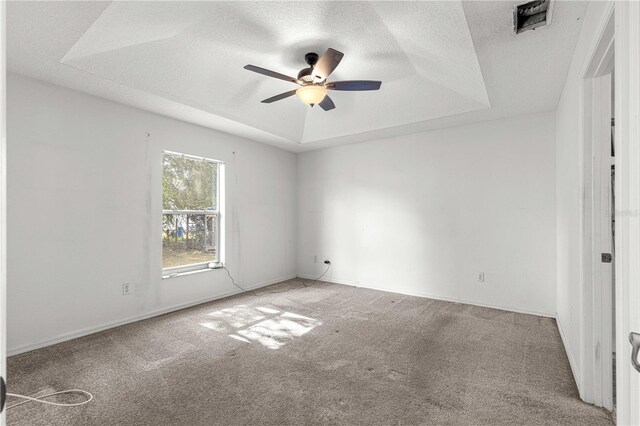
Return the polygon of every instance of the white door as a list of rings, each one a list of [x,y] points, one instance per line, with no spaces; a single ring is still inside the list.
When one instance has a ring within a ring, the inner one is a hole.
[[[632,347],[629,341],[630,332],[640,333],[640,2],[621,2],[615,2],[615,50],[616,184],[616,284],[617,402],[617,425],[640,425],[640,372],[634,368],[631,353]]]
[[[593,226],[592,233],[593,249],[591,253],[593,260],[594,315],[593,322],[594,330],[593,345],[596,349],[594,356],[594,387],[593,404],[613,410],[613,338],[612,334],[613,326],[613,253],[611,180],[612,152],[611,146],[612,142],[611,125],[612,118],[611,93],[612,78],[611,73],[613,64],[610,60],[603,76],[594,77],[592,82],[594,109],[592,118],[593,128],[593,188],[591,188],[593,196]]]

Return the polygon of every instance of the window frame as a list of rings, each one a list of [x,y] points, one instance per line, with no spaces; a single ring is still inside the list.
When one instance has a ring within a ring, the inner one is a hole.
[[[164,279],[204,271],[221,268],[223,264],[221,255],[222,251],[221,246],[223,240],[221,236],[222,230],[222,207],[223,203],[221,186],[223,181],[224,165],[224,161],[204,157],[164,150],[162,153],[162,158],[167,155],[199,161],[203,161],[216,164],[216,184],[214,189],[216,198],[215,210],[168,210],[162,209],[162,217],[168,214],[201,215],[205,215],[205,222],[207,217],[214,217],[215,253],[215,257],[212,261],[162,268],[162,278]],[[164,194],[162,194],[162,204],[164,208]],[[162,170],[162,176],[164,176],[164,170]],[[161,256],[164,254],[161,250]],[[161,223],[165,222],[162,219]]]

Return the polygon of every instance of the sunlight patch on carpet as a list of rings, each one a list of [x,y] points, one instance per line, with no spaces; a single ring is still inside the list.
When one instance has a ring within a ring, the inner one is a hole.
[[[294,339],[302,336],[323,323],[315,319],[289,312],[282,312],[276,309],[264,307],[250,307],[246,305],[239,305],[235,307],[220,310],[208,314],[212,319],[199,324],[204,327],[219,332],[230,333],[229,337],[245,343],[251,343],[256,342],[270,349],[278,349]]]

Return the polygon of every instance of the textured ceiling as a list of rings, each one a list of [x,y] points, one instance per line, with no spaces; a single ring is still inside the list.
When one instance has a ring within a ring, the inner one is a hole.
[[[551,26],[515,36],[511,28],[512,2],[420,2],[9,2],[7,9],[7,52],[8,70],[242,136],[297,151],[323,146],[411,132],[522,113],[551,110],[556,106],[587,4],[557,2]],[[291,83],[252,73],[241,68],[249,63],[294,76],[305,66],[304,53],[311,51],[321,53],[329,46],[345,53],[344,59],[329,80],[374,79],[384,82],[379,92],[329,92],[338,108],[328,112],[304,105],[295,96],[272,104],[261,104],[260,100],[297,87]]]

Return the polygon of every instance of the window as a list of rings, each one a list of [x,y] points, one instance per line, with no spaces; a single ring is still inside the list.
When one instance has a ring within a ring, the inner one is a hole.
[[[171,152],[163,152],[163,190],[162,249],[163,277],[169,277],[177,274],[216,267],[220,261],[220,223],[221,219],[220,208],[220,178],[224,164],[219,161]]]

